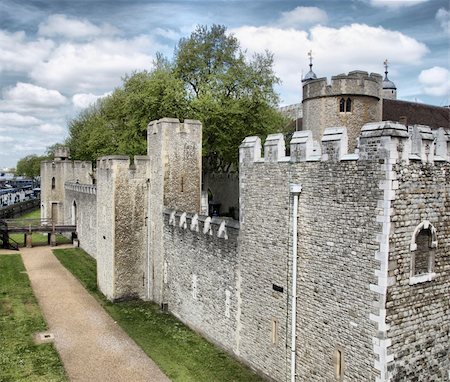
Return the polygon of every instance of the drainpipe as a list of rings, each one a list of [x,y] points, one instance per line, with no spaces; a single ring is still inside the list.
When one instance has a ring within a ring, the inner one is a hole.
[[[296,306],[297,296],[297,228],[298,206],[299,195],[302,189],[302,186],[297,184],[290,184],[290,192],[293,197],[292,224],[292,290],[291,316],[292,320],[291,325],[291,382],[296,382],[296,315],[297,310]]]

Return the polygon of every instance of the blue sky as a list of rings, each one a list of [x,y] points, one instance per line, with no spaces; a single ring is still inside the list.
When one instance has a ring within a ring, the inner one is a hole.
[[[450,32],[449,2],[445,0],[348,0],[298,1],[268,0],[237,1],[230,0],[212,1],[78,0],[63,1],[1,0],[0,5],[0,168],[15,166],[17,160],[31,153],[42,154],[48,146],[67,137],[67,122],[85,107],[118,86],[124,74],[137,70],[151,69],[156,52],[161,52],[170,58],[179,39],[190,34],[196,25],[224,24],[240,41],[248,55],[268,49],[274,54],[274,69],[283,82],[277,89],[283,105],[301,102],[301,75],[309,70],[307,53],[311,48],[314,58],[314,70],[320,78],[355,70],[383,73],[384,58],[390,61],[389,76],[398,88],[398,98],[443,106],[450,104],[449,46]]]

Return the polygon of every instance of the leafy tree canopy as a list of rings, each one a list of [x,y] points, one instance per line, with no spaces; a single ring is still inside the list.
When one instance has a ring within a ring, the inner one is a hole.
[[[109,96],[101,99],[94,105],[83,111],[69,123],[69,137],[67,141],[74,159],[94,160],[100,156],[110,154],[142,155],[146,153],[146,132],[148,123],[152,120],[167,117],[198,119],[203,123],[203,145],[204,167],[206,171],[226,170],[238,162],[238,147],[245,136],[254,135],[262,136],[281,129],[286,124],[282,116],[277,111],[278,97],[273,87],[280,82],[273,72],[273,56],[268,51],[256,55],[250,60],[246,59],[237,39],[232,35],[227,34],[225,26],[213,25],[212,27],[198,26],[190,36],[179,41],[172,62],[158,53],[153,70],[133,73],[124,77],[122,86],[118,88]]]
[[[32,154],[34,155],[29,155],[21,159],[17,162],[16,169],[16,175],[29,177],[34,178],[40,175],[40,162],[50,158],[47,156],[39,156]]]

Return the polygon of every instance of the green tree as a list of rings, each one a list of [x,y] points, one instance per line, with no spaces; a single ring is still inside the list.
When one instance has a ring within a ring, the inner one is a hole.
[[[234,164],[237,169],[239,143],[248,135],[265,135],[277,131],[286,124],[276,109],[278,98],[273,86],[280,82],[273,72],[273,56],[268,52],[255,55],[252,59],[246,59],[237,39],[233,35],[227,34],[226,27],[214,24],[211,28],[200,26],[188,37],[180,40],[172,62],[158,53],[153,70],[133,73],[124,77],[122,86],[118,88],[109,96],[101,99],[94,105],[83,111],[69,123],[69,137],[66,143],[74,159],[94,160],[103,155],[112,154],[138,155],[146,153],[147,126],[150,121],[165,117],[199,119],[203,124],[203,166],[206,171],[228,171]]]
[[[111,95],[101,99],[94,105],[83,111],[69,123],[69,137],[66,143],[69,147],[73,158],[85,160],[94,160],[103,155],[117,154],[134,155],[141,155],[146,154],[146,148],[147,126],[150,121],[168,116],[182,118],[187,107],[186,93],[182,82],[173,76],[172,70],[159,55],[159,60],[152,71],[137,72],[124,77],[122,87],[115,89]]]
[[[174,66],[175,74],[183,81],[189,96],[189,110],[187,114],[203,123],[203,145],[204,165],[205,171],[227,171],[233,164],[237,166],[239,145],[247,135],[265,135],[278,130],[285,124],[282,115],[275,109],[279,100],[273,86],[280,82],[273,72],[273,55],[267,52],[255,55],[250,61],[246,59],[237,39],[232,35],[226,34],[226,27],[214,24],[211,28],[200,26],[187,38],[181,39],[175,52]]]
[[[40,163],[41,161],[49,159],[48,156],[38,156],[34,154],[33,155],[29,155],[21,159],[17,162],[16,169],[16,175],[29,177],[34,178],[40,175]]]

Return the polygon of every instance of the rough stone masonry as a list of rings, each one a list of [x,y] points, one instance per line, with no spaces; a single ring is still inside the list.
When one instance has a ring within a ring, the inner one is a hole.
[[[77,222],[80,245],[97,259],[99,287],[110,300],[140,298],[157,302],[187,324],[270,380],[317,381],[449,381],[450,359],[449,341],[450,301],[450,142],[448,129],[431,129],[425,126],[406,126],[391,122],[370,122],[363,125],[357,138],[349,138],[345,127],[324,127],[320,144],[311,131],[296,131],[290,142],[290,156],[286,156],[285,143],[282,134],[268,135],[263,148],[259,137],[246,137],[240,148],[240,221],[199,215],[201,160],[201,126],[198,121],[163,119],[150,123],[148,133],[149,148],[147,157],[135,157],[132,163],[127,157],[104,157],[97,162],[97,185],[77,184],[72,174],[57,172],[58,163],[45,165],[41,182],[51,185],[53,176],[65,183],[64,210],[67,219]],[[348,139],[358,141],[357,151],[349,153]],[[297,216],[297,240],[293,241],[293,217]],[[297,268],[293,269],[294,247],[297,251]],[[298,196],[298,209],[294,211],[294,200]],[[302,191],[293,195],[292,185]],[[294,284],[297,288],[296,296],[291,295]]]

